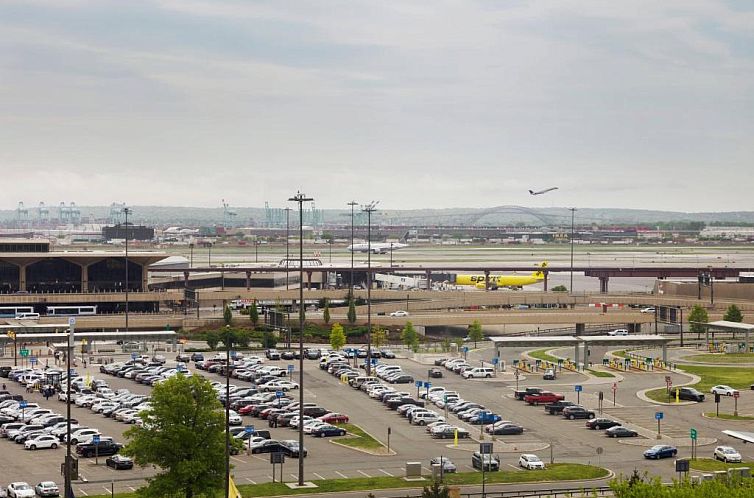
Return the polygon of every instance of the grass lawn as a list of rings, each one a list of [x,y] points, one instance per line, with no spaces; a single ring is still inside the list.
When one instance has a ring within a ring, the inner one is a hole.
[[[349,435],[335,439],[332,441],[342,445],[371,451],[386,448],[382,443],[371,436],[358,426],[350,423],[341,423],[336,425],[344,428],[347,430]]]
[[[669,398],[665,387],[662,388],[654,389],[646,392],[645,394],[649,399],[660,402],[675,402],[675,392],[672,390],[672,394]]]
[[[754,353],[732,353],[728,354],[701,354],[683,357],[684,360],[707,363],[720,364],[754,363]]]
[[[626,356],[626,351],[624,350],[619,350],[617,351],[613,351],[612,353],[613,355],[618,357],[625,358]]]
[[[609,372],[590,369],[586,370],[596,377],[615,377],[615,375]]]
[[[754,367],[729,367],[709,366],[683,365],[683,370],[701,377],[701,381],[693,387],[704,393],[709,393],[710,388],[716,385],[721,384],[728,385],[737,389],[749,389],[751,384],[754,380]]]
[[[319,493],[337,493],[351,491],[398,488],[415,488],[431,484],[431,479],[427,478],[424,482],[409,482],[399,477],[385,477],[321,480],[312,481],[319,487],[315,488],[294,490],[281,483],[269,483],[254,485],[239,485],[238,487],[244,498]],[[606,469],[588,465],[564,463],[549,464],[545,470],[537,471],[503,471],[486,473],[486,483],[519,483],[545,481],[584,480],[606,477],[610,474]],[[458,485],[481,484],[482,473],[478,472],[466,472],[454,474],[445,474],[445,483]],[[116,498],[136,498],[136,493],[118,493]],[[91,498],[109,498],[110,494],[90,497]]]
[[[706,412],[705,415],[710,418],[717,418],[727,420],[734,420],[749,421],[754,420],[754,416],[735,416],[732,414],[724,413],[720,413],[719,416],[716,416],[715,412]]]
[[[690,460],[690,468],[701,471],[710,471],[727,470],[728,468],[732,468],[751,465],[748,463],[726,463],[710,458],[698,458],[695,460]]]
[[[551,355],[547,354],[547,350],[543,349],[541,350],[532,351],[527,353],[530,357],[544,361],[547,361],[556,364],[558,363],[559,358],[555,357]]]

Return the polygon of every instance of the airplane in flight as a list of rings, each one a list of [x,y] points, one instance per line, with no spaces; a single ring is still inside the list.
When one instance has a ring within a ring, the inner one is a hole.
[[[370,251],[374,254],[386,254],[391,251],[394,251],[409,247],[409,245],[401,242],[379,243],[372,242],[371,244],[367,243],[360,243],[347,246],[347,251],[354,252],[359,252],[366,253]],[[408,238],[408,232],[399,240],[404,241]]]
[[[529,190],[529,193],[534,196],[544,194],[551,191],[558,189],[560,187],[552,187],[538,191]]]
[[[544,272],[540,270],[529,275],[489,275],[489,290],[495,290],[501,288],[521,289],[524,286],[539,283],[544,279]],[[456,276],[455,285],[465,285],[474,286],[479,289],[485,289],[485,275],[460,274]],[[539,267],[543,269],[547,267],[547,261],[540,263]]]

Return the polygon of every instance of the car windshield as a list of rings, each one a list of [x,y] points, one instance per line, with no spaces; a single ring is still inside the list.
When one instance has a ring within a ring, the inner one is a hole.
[[[537,456],[531,455],[533,456],[529,456],[528,459],[531,462],[539,462],[541,461]]]
[[[14,487],[17,490],[29,490],[32,488],[27,484],[20,484]]]
[[[657,451],[661,450],[665,448],[665,446],[660,445],[656,445],[651,448],[651,450]]]
[[[724,448],[722,451],[727,454],[733,454],[737,452],[732,448]]]

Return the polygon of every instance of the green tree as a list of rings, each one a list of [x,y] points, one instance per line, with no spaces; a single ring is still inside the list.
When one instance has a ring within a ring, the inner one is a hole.
[[[459,338],[456,338],[452,341],[456,344],[458,352],[459,350],[460,352],[464,344],[463,338],[457,337]]]
[[[723,320],[734,322],[739,322],[739,323],[743,321],[743,316],[741,310],[735,304],[731,304],[727,309],[725,314]]]
[[[257,325],[259,320],[259,314],[256,302],[256,300],[254,300],[250,308],[249,315],[251,321],[254,328],[256,328]]]
[[[206,341],[208,345],[211,350],[215,350],[220,342],[220,338],[218,333],[214,331],[210,331],[205,334]]]
[[[231,324],[233,316],[232,315],[232,311],[229,306],[225,305],[223,312],[223,317],[224,323],[226,326]]]
[[[566,286],[562,285],[560,285],[553,287],[551,290],[554,292],[567,292],[568,290]]]
[[[331,347],[336,351],[343,347],[346,342],[346,336],[343,327],[338,323],[333,323],[330,333],[329,340]]]
[[[688,320],[690,324],[690,328],[691,332],[695,333],[700,334],[705,330],[704,323],[708,323],[709,319],[707,311],[700,305],[694,305],[691,311],[688,316]]]
[[[384,329],[376,325],[374,325],[372,329],[371,336],[371,341],[374,348],[378,349],[387,344],[387,331]]]
[[[469,325],[468,329],[468,333],[470,340],[474,341],[474,346],[476,350],[477,347],[477,342],[483,340],[484,337],[481,324],[478,320],[474,320],[471,325]]]
[[[450,498],[449,489],[447,486],[443,485],[438,481],[434,481],[430,486],[424,486],[422,493],[422,498]]]
[[[143,426],[134,426],[123,434],[129,440],[122,453],[134,458],[136,464],[143,466],[154,466],[159,472],[148,480],[148,485],[138,490],[139,497],[152,498],[213,496],[224,488],[225,462],[225,425],[224,414],[210,381],[199,375],[186,376],[177,375],[155,386],[151,393],[150,409],[142,413]]]
[[[355,303],[353,299],[354,298],[350,298],[348,306],[347,319],[350,324],[354,324],[355,323],[357,318],[356,313]]]
[[[443,338],[441,343],[442,351],[446,353],[450,351],[450,347],[451,343],[450,339],[448,337],[444,337],[446,338]]]
[[[418,346],[419,342],[418,334],[415,329],[411,321],[408,321],[403,329],[401,333],[401,339],[404,344],[415,352],[418,350]]]
[[[221,330],[218,335],[220,340],[223,344],[226,349],[232,349],[235,344],[237,344],[237,332],[228,326]]]
[[[323,314],[323,320],[325,324],[329,324],[330,320],[329,300],[325,300]]]

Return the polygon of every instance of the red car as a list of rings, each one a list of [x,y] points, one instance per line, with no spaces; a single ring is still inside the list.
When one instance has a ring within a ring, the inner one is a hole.
[[[329,413],[320,417],[318,419],[328,423],[346,423],[349,421],[349,417],[347,415],[336,413]]]
[[[553,393],[548,391],[544,391],[536,394],[530,394],[525,396],[524,399],[525,402],[530,405],[537,405],[545,403],[553,403],[564,399],[564,395],[560,394]]]
[[[255,407],[255,405],[248,405],[239,409],[238,412],[239,415],[250,415],[252,411]]]

